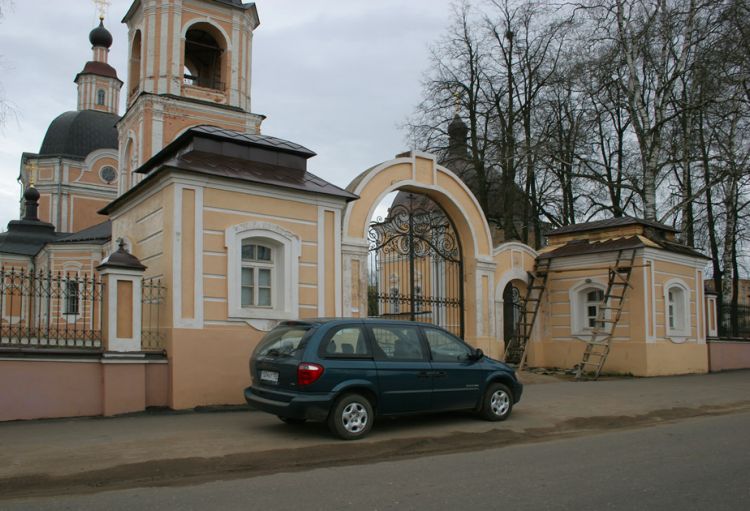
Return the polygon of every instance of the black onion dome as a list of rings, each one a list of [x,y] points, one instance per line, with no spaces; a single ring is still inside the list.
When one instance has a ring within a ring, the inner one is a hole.
[[[465,139],[468,131],[468,127],[466,125],[462,120],[458,114],[455,114],[453,119],[448,128],[448,132],[450,137],[455,138]]]
[[[100,25],[92,30],[89,35],[89,39],[93,47],[103,47],[110,48],[113,42],[113,38],[110,32],[105,28],[103,24],[103,20],[100,20]]]
[[[39,156],[66,156],[83,159],[96,149],[116,149],[118,145],[118,133],[115,125],[120,119],[119,115],[91,110],[65,112],[52,121],[46,133],[39,152]]]
[[[34,202],[38,201],[40,197],[40,193],[39,192],[35,187],[31,186],[30,186],[25,189],[23,196],[25,200],[28,201]]]

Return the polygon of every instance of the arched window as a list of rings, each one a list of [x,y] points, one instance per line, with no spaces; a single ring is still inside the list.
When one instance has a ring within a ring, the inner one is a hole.
[[[186,84],[217,90],[224,90],[224,63],[226,46],[219,31],[207,23],[199,23],[192,26],[187,32],[185,38],[184,61],[184,79]]]
[[[97,93],[97,105],[104,106],[106,98],[106,94],[104,90],[100,89]]]
[[[674,279],[664,284],[665,322],[666,336],[675,339],[683,340],[690,335],[691,328],[690,321],[690,308],[689,303],[690,291],[686,284],[679,280]]]
[[[588,280],[571,288],[569,292],[569,298],[571,309],[571,333],[582,338],[590,338],[591,332],[596,328],[603,329],[607,323],[597,321],[604,296],[606,285]],[[604,316],[604,320],[610,317],[609,311],[605,311]]]
[[[131,47],[129,66],[129,80],[130,84],[129,97],[136,93],[140,83],[141,59],[141,50],[142,46],[141,39],[141,32],[136,30]]]
[[[516,327],[520,319],[521,311],[521,298],[519,289],[510,282],[505,287],[503,293],[503,337],[506,342],[511,340],[515,333]]]
[[[296,235],[274,224],[263,222],[247,222],[226,229],[225,236],[228,268],[227,279],[228,317],[249,320],[256,319],[269,320],[292,319],[298,316],[298,302],[300,240]]]

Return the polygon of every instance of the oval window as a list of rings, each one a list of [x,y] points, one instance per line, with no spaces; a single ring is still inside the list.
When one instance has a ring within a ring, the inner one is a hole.
[[[100,176],[102,180],[108,184],[112,183],[116,179],[117,175],[117,171],[113,167],[109,166],[104,166],[100,171]]]

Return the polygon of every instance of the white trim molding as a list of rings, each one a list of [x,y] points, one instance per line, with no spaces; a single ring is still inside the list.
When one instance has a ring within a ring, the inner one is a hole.
[[[258,320],[274,320],[293,319],[298,316],[299,302],[298,286],[299,282],[299,261],[301,254],[301,240],[297,235],[275,224],[264,222],[245,222],[225,229],[225,245],[227,249],[227,281],[228,315],[229,319]],[[270,242],[277,251],[274,262],[273,297],[273,304],[270,308],[250,307],[241,307],[241,257],[242,241],[250,238]]]
[[[681,279],[673,278],[663,284],[664,316],[665,336],[673,342],[678,343],[683,343],[691,337],[691,302],[690,298],[691,292],[690,287]],[[672,307],[672,314],[674,318],[675,325],[670,325],[670,307]],[[670,303],[669,297],[671,291],[674,303]]]
[[[588,278],[569,289],[570,317],[570,323],[571,335],[582,340],[591,340],[591,330],[586,321],[588,317],[587,312],[585,309],[587,303],[583,295],[590,290],[599,290],[606,293],[607,285],[602,282]],[[609,319],[608,311],[605,311],[605,318]]]

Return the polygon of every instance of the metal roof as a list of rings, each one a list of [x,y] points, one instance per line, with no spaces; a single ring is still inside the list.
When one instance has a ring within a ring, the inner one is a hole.
[[[555,230],[548,234],[553,235],[607,229],[617,227],[633,225],[642,225],[672,232],[678,232],[675,228],[668,225],[653,221],[626,216],[603,220],[569,225]]]
[[[115,125],[120,119],[118,115],[91,110],[65,112],[52,121],[46,133],[39,152],[39,157],[50,156],[66,156],[83,159],[96,149],[116,149],[118,145],[118,134]]]
[[[111,238],[112,227],[110,219],[82,230],[71,234],[65,233],[61,233],[61,237],[55,241],[57,242],[62,243],[72,243],[89,242],[101,244],[108,242]]]
[[[203,134],[217,137],[241,143],[245,143],[257,146],[293,153],[308,158],[316,155],[316,153],[299,144],[282,139],[266,135],[242,133],[213,126],[204,125],[192,128],[188,130],[194,134]]]
[[[349,201],[359,197],[305,170],[307,159],[316,153],[298,144],[270,136],[241,133],[209,126],[201,126],[189,129],[143,165],[136,172],[147,175],[141,182],[101,210],[100,213],[109,214],[147,186],[159,175],[175,170],[294,190],[335,197]]]

